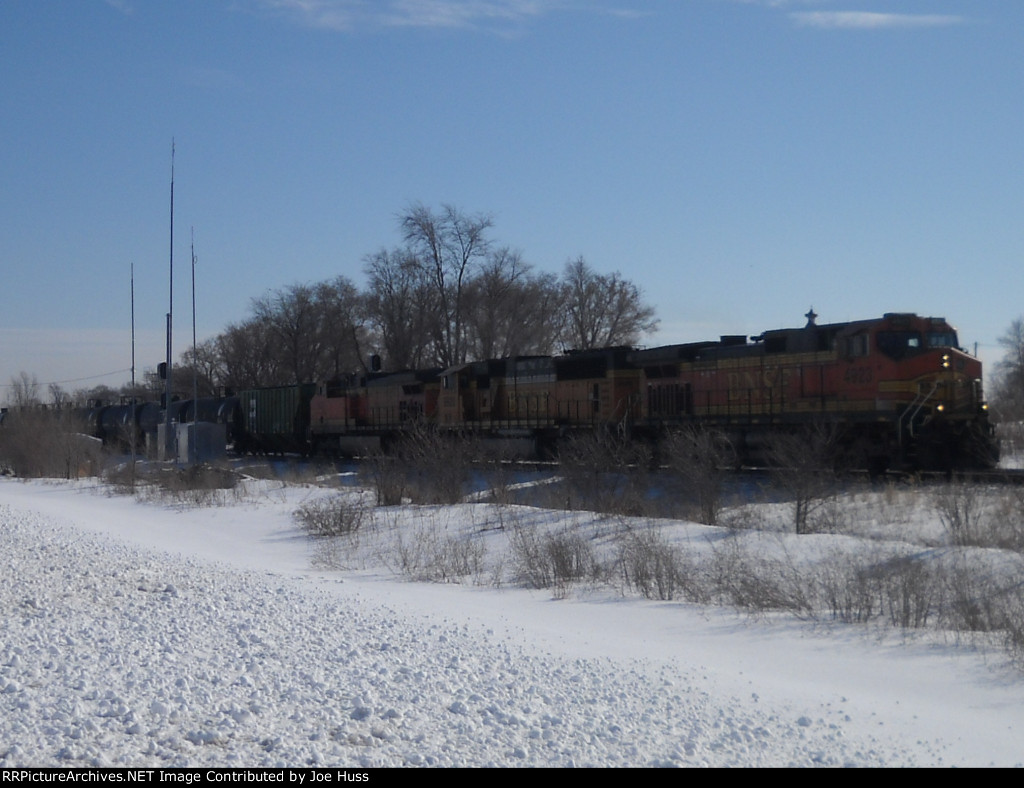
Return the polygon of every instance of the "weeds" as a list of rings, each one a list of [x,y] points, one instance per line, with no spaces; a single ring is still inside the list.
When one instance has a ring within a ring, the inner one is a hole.
[[[885,627],[905,631],[929,629],[1001,646],[1014,661],[1024,663],[1024,492],[957,483],[931,488],[904,485],[836,496],[829,486],[798,491],[806,499],[799,536],[790,524],[781,525],[788,504],[750,505],[702,514],[726,525],[713,527],[655,525],[621,514],[615,517],[562,516],[563,526],[550,526],[551,516],[538,510],[504,504],[476,504],[472,515],[445,519],[446,508],[380,509],[349,491],[307,501],[294,512],[295,521],[315,542],[313,559],[322,569],[383,564],[396,574],[414,581],[502,584],[549,590],[559,600],[581,585],[654,600],[726,606],[757,616],[780,613],[803,619]],[[107,475],[114,487],[143,498],[185,506],[221,505],[239,500],[243,488],[236,473],[208,466],[173,471],[123,467]],[[380,457],[366,466],[378,503],[413,500],[425,477],[428,452],[421,448],[402,459]],[[569,490],[578,497],[586,486],[596,495],[609,470],[592,476],[593,466]],[[923,519],[936,527],[911,534],[910,527]],[[426,497],[454,497],[462,483],[453,483],[447,492]],[[930,506],[934,517],[920,517]],[[835,538],[842,533],[862,538]]]
[[[815,574],[818,597],[824,610],[832,620],[848,624],[866,624],[880,614],[882,598],[877,575],[868,561],[854,559],[850,556],[837,553],[828,557],[817,566]]]
[[[110,478],[114,480],[114,490],[126,494],[132,494],[141,501],[169,504],[183,508],[197,508],[228,505],[239,502],[243,498],[244,489],[237,474],[229,469],[207,465],[198,465],[185,468],[146,468],[125,466],[116,470]]]
[[[309,535],[318,538],[348,536],[356,533],[362,527],[366,514],[365,508],[361,501],[355,500],[348,494],[341,494],[326,498],[322,498],[303,504],[295,513],[295,518]]]
[[[598,575],[598,565],[589,541],[576,529],[567,528],[556,532],[549,532],[517,524],[511,534],[511,547],[518,576],[523,583],[537,589],[553,589],[557,598],[565,598],[573,584]]]
[[[470,578],[478,580],[485,575],[486,561],[486,549],[482,541],[471,536],[454,534],[432,519],[428,520],[411,529],[396,528],[393,540],[387,548],[387,553],[383,560],[395,573],[415,581],[458,583]]]
[[[681,547],[670,543],[656,530],[641,530],[627,533],[619,540],[617,564],[620,570],[625,590],[633,590],[646,598],[667,601],[679,598],[697,602],[708,602],[711,596],[706,584],[699,580],[696,560]]]
[[[934,505],[940,520],[947,531],[951,544],[958,546],[980,544],[983,511],[981,493],[976,485],[959,482],[939,486],[932,495]]]
[[[10,414],[4,419],[3,428],[0,432],[0,470],[24,478],[50,478],[73,479],[95,475],[99,472],[103,455],[100,441],[85,434],[86,426],[68,410],[37,408],[27,408]]]

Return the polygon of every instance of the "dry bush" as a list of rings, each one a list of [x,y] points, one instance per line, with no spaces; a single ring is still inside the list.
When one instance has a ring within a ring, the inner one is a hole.
[[[697,521],[710,525],[717,525],[722,505],[723,486],[728,469],[736,465],[738,457],[733,446],[722,433],[702,426],[693,426],[667,436],[662,445],[665,460],[671,472],[680,478],[684,486],[684,491],[696,499],[699,515]]]
[[[684,549],[667,541],[658,531],[645,529],[627,532],[619,541],[617,562],[625,588],[633,590],[647,598],[667,601],[682,598],[690,601],[707,602],[709,598],[706,586],[700,581],[696,562]]]
[[[710,590],[715,598],[740,610],[756,614],[774,611],[791,613],[800,617],[811,617],[816,613],[813,598],[806,576],[793,563],[788,556],[772,557],[761,551],[754,552],[746,546],[746,540],[738,536],[730,536],[712,547],[712,556],[709,568]]]
[[[381,453],[376,453],[360,466],[360,475],[365,484],[374,490],[376,495],[376,502],[378,506],[400,506],[405,497],[407,488],[406,469],[396,457]]]
[[[844,623],[866,623],[878,616],[882,608],[882,594],[873,560],[850,555],[846,553],[836,553],[825,558],[814,567],[813,574],[816,595],[832,620]]]
[[[647,494],[652,453],[649,447],[641,443],[623,440],[607,431],[597,430],[571,434],[559,442],[559,464],[566,490],[566,508],[632,516],[646,515],[648,509]]]
[[[448,504],[460,502],[464,496],[474,454],[474,442],[467,436],[445,434],[425,426],[418,426],[404,434],[397,455],[407,468],[408,494],[414,503],[431,504]]]
[[[969,562],[965,556],[959,556],[954,565],[945,571],[942,577],[946,592],[940,624],[948,630],[958,633],[972,633],[989,632],[1001,629],[1008,624],[1003,598],[1007,590],[996,583],[986,568]]]
[[[517,525],[512,532],[510,540],[516,569],[520,582],[537,589],[553,589],[557,598],[565,598],[573,584],[586,579],[596,579],[601,572],[590,543],[577,529],[566,529],[556,532],[548,532],[529,527]]]
[[[979,485],[963,482],[954,482],[940,486],[933,491],[931,496],[933,504],[948,535],[950,544],[957,546],[982,545],[982,538],[984,511],[984,501]]]
[[[891,626],[902,629],[915,629],[925,627],[931,617],[941,609],[943,592],[939,574],[925,556],[898,556],[877,566],[874,572],[881,585],[885,609]]]
[[[166,503],[186,508],[229,505],[243,499],[244,489],[239,483],[239,475],[230,469],[206,464],[200,464],[183,468],[161,468],[155,473],[146,474],[144,485],[135,487],[135,493],[140,499]]]
[[[776,485],[787,494],[792,503],[795,532],[799,534],[812,533],[814,528],[822,522],[810,516],[826,501],[835,497],[837,488],[836,468],[839,461],[839,434],[834,427],[824,424],[812,424],[796,432],[773,435],[769,445],[768,458]]]
[[[1024,553],[1024,489],[1015,486],[1003,488],[997,497],[987,519],[987,527],[986,542],[988,546]]]
[[[388,446],[387,451],[372,458],[365,466],[369,484],[376,490],[378,506],[398,505],[407,499],[412,503],[429,504],[447,504],[459,502],[463,499],[474,461],[479,457],[477,442],[468,436],[444,433],[424,424],[413,424]]]
[[[479,578],[483,576],[486,566],[486,549],[483,543],[469,535],[458,536],[449,534],[435,521],[431,520],[407,533],[398,530],[384,560],[394,572],[415,581],[457,583],[468,577]]]
[[[348,536],[356,533],[362,526],[366,518],[366,509],[362,501],[347,494],[341,494],[308,502],[304,504],[294,513],[294,517],[309,535],[318,538]]]
[[[1003,623],[1002,631],[1004,648],[1013,661],[1020,666],[1024,667],[1024,587],[1017,585],[1002,595]]]
[[[98,474],[103,454],[100,441],[84,434],[85,425],[70,411],[45,409],[40,407],[7,412],[0,430],[0,469],[23,478],[53,478],[72,479]]]
[[[146,477],[137,462],[129,462],[116,465],[106,470],[103,475],[103,479],[106,484],[107,491],[115,495],[134,495],[140,486],[147,484]]]

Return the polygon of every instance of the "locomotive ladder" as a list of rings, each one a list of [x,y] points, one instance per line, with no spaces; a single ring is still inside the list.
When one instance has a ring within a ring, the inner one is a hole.
[[[904,418],[909,417],[907,424],[909,437],[914,437],[914,420],[923,407],[932,397],[939,386],[939,382],[935,381],[928,393],[923,395],[919,389],[917,396],[901,414],[898,421],[898,428],[897,435],[899,443],[902,445],[902,430]]]

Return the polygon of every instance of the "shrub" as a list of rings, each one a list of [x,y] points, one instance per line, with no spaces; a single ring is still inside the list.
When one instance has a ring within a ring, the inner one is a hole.
[[[474,460],[478,457],[477,444],[466,436],[447,435],[425,424],[413,424],[389,447],[387,453],[382,453],[373,458],[367,467],[371,483],[377,493],[378,506],[400,505],[407,497],[412,503],[431,504],[447,504],[460,502],[463,498]]]
[[[769,442],[768,457],[775,483],[787,494],[792,503],[795,532],[799,534],[811,533],[820,521],[811,518],[811,514],[827,500],[834,498],[837,486],[835,470],[840,461],[838,448],[840,439],[837,429],[827,424],[812,424],[799,431],[774,435]]]
[[[706,589],[697,579],[696,566],[683,549],[667,542],[659,532],[652,530],[629,531],[619,542],[618,562],[625,588],[635,590],[646,598],[667,601],[675,599],[680,595],[692,601],[706,602],[709,598]]]
[[[932,500],[941,521],[946,530],[951,544],[957,546],[964,546],[981,544],[983,517],[983,499],[978,486],[974,484],[958,482],[939,486],[932,495]]]
[[[201,464],[182,468],[160,468],[157,473],[146,474],[146,484],[135,488],[136,495],[146,496],[150,499],[168,501],[181,507],[196,507],[221,505],[239,501],[243,489],[238,484],[239,476],[230,469]]]
[[[12,411],[7,414],[0,429],[0,468],[22,478],[52,478],[73,479],[98,473],[102,457],[102,449],[100,441],[83,434],[84,426],[69,410],[47,410],[40,407]]]
[[[663,448],[669,469],[681,479],[688,493],[696,498],[699,514],[699,522],[711,525],[717,524],[722,505],[723,486],[727,469],[737,463],[737,455],[732,445],[722,433],[700,426],[694,426],[669,435],[664,441]]]
[[[635,516],[645,514],[647,506],[648,472],[652,457],[649,447],[637,442],[625,441],[607,431],[596,430],[567,436],[559,445],[559,464],[566,488],[566,508]]]
[[[565,529],[555,533],[547,532],[539,533],[537,529],[517,525],[512,532],[511,543],[518,574],[521,581],[534,588],[541,589],[553,588],[557,598],[565,598],[573,583],[597,576],[599,568],[589,541],[573,529]]]
[[[801,616],[813,616],[815,609],[808,579],[786,558],[771,557],[760,552],[752,552],[746,545],[746,540],[739,536],[730,536],[712,550],[710,582],[716,597],[738,609],[754,613],[763,613],[771,611],[785,611]]]
[[[405,496],[407,486],[405,469],[398,459],[379,452],[367,460],[361,467],[361,477],[368,478],[368,484],[376,492],[376,502],[378,506],[396,506],[401,504]]]
[[[838,553],[825,559],[815,567],[813,575],[817,593],[832,619],[844,623],[866,623],[879,614],[882,600],[880,584],[871,564],[844,554]]]
[[[929,618],[941,607],[942,591],[937,572],[922,556],[899,556],[883,563],[876,568],[875,573],[880,581],[886,610],[892,627],[905,629],[926,627]]]
[[[322,498],[303,504],[295,513],[295,518],[310,536],[320,538],[350,535],[356,533],[363,524],[366,513],[363,504],[348,495],[336,495],[328,498]]]
[[[479,577],[484,573],[486,552],[483,543],[468,536],[459,537],[446,533],[434,520],[418,527],[405,537],[400,531],[396,536],[387,560],[394,570],[412,580],[449,583],[457,582],[466,577]]]

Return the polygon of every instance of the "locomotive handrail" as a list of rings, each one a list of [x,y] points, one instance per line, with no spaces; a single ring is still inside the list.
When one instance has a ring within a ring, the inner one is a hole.
[[[918,395],[901,414],[898,420],[898,426],[897,437],[900,444],[902,444],[902,429],[904,417],[909,415],[909,419],[907,424],[909,436],[914,438],[913,429],[913,425],[914,419],[924,406],[931,398],[939,387],[939,382],[935,381],[927,394],[922,397],[919,389]]]

